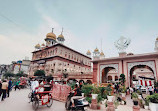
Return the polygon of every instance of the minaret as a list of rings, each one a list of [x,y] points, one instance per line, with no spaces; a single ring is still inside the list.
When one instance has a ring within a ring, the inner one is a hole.
[[[58,36],[57,41],[58,39],[58,43],[64,44],[65,39],[64,38],[63,33],[63,29],[62,27],[62,31],[61,34]]]
[[[93,59],[99,59],[100,53],[98,48],[96,48],[93,53]]]
[[[88,57],[91,57],[91,53],[89,49],[86,54]]]
[[[158,51],[158,37],[157,36],[155,43],[155,47],[154,49],[157,53]]]
[[[52,28],[52,32],[51,32],[47,34],[45,39],[46,43],[46,47],[47,45],[48,47],[54,45],[56,42],[56,36],[53,32],[54,28]]]
[[[100,59],[106,58],[105,57],[105,56],[102,50],[102,37],[101,39],[101,46]]]

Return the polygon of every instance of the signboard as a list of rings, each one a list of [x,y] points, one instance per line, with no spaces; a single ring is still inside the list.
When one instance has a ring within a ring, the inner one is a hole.
[[[41,60],[36,63],[38,64],[43,64],[47,61],[43,60]]]

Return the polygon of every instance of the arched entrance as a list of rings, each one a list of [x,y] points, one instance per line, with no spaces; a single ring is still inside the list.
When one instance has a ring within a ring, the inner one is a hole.
[[[101,83],[107,83],[108,79],[108,76],[111,75],[112,76],[112,80],[115,81],[115,75],[119,76],[118,75],[119,70],[118,72],[119,67],[117,66],[120,64],[104,64],[100,65],[100,76],[98,76],[97,80]]]
[[[146,65],[136,65],[132,67],[130,71],[130,81],[129,81],[131,86],[136,85],[136,84],[141,85],[145,87],[145,86],[152,85],[153,84],[155,79],[154,72],[152,68]]]
[[[106,83],[110,81],[115,81],[115,76],[117,76],[117,73],[115,68],[113,67],[107,67],[103,69],[102,72],[102,83]]]

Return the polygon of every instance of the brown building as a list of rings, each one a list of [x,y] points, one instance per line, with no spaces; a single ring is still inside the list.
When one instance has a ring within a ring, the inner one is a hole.
[[[91,65],[90,60],[91,62],[91,57],[83,54],[77,51],[70,48],[65,45],[64,44],[65,39],[62,33],[56,38],[56,36],[52,31],[46,35],[45,42],[46,40],[46,46],[45,44],[39,45],[41,44],[38,44],[35,46],[36,50],[31,53],[33,53],[32,58],[32,62],[31,60],[29,75],[34,75],[34,72],[37,70],[44,70],[46,73],[46,75],[51,75],[56,79],[54,80],[59,80],[63,79],[63,74],[67,74],[67,78],[64,80],[74,79],[79,80],[83,79],[86,83],[87,80],[92,80]],[[90,53],[87,54],[90,55]]]

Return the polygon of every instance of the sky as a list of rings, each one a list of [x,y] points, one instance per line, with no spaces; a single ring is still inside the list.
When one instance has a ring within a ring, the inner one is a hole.
[[[54,28],[54,33],[58,36],[61,32],[63,26],[64,30],[63,34],[65,38],[65,44],[73,49],[85,54],[89,49],[92,53],[96,47],[103,51],[106,57],[113,57],[118,56],[118,49],[114,46],[114,42],[122,36],[132,39],[129,46],[126,51],[127,53],[131,52],[135,54],[147,53],[154,52],[154,48],[155,40],[158,36],[158,0],[0,0],[0,64],[9,64],[13,61],[23,60],[26,57],[32,58],[32,54],[31,52],[35,50],[34,46],[39,43],[45,43],[44,39],[45,39],[47,33],[51,32],[51,29]],[[102,41],[102,47],[101,44],[101,39]]]

